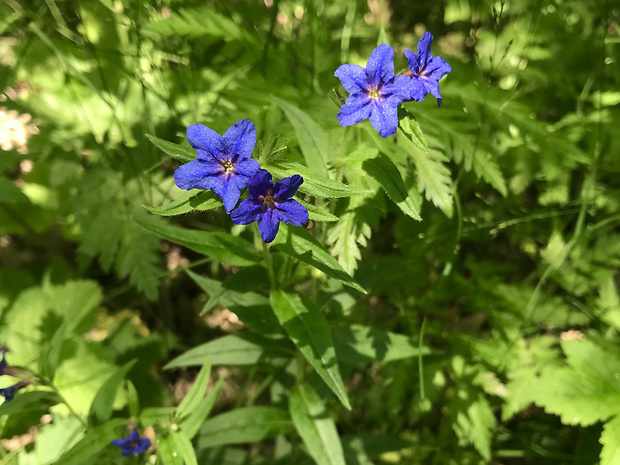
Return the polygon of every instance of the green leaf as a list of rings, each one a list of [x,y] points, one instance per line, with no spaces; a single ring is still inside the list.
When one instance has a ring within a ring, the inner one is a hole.
[[[109,445],[111,441],[119,438],[119,428],[127,423],[127,419],[112,419],[102,425],[88,431],[82,439],[67,452],[60,457],[56,463],[66,465],[81,465],[88,463],[88,459]]]
[[[138,417],[140,414],[140,409],[139,396],[137,390],[135,386],[130,380],[126,381],[127,396],[130,414],[133,417]]]
[[[169,433],[170,434],[157,435],[157,452],[161,461],[165,465],[184,465],[184,460],[181,454],[177,453],[177,447],[176,442],[173,436]]]
[[[337,356],[340,363],[357,364],[371,362],[387,362],[409,358],[417,357],[421,354],[428,355],[432,353],[431,348],[422,345],[421,351],[418,343],[407,336],[360,325],[351,325],[349,326],[332,328],[332,335]]]
[[[329,415],[317,393],[309,385],[305,384],[292,389],[290,396],[289,407],[291,418],[305,445],[307,450],[318,465],[345,465],[343,450],[337,430],[333,420]]]
[[[281,409],[270,407],[246,407],[233,410],[216,416],[206,421],[201,428],[198,440],[198,448],[200,449],[229,444],[236,444],[260,441],[281,434],[289,433],[292,429],[292,424],[288,412]]]
[[[272,244],[280,251],[294,258],[310,265],[318,269],[327,275],[343,282],[347,285],[361,292],[365,292],[362,286],[351,276],[347,273],[337,261],[310,233],[303,229],[298,227],[293,227],[283,223],[280,226],[280,231],[276,238]]]
[[[221,262],[233,265],[240,266],[252,265],[261,261],[261,257],[253,245],[241,238],[224,233],[194,230],[190,230],[160,223],[154,223],[143,221],[138,221],[138,224],[148,231],[153,233],[163,238],[189,248]]]
[[[181,430],[182,431],[172,431],[170,434],[174,446],[174,450],[178,456],[182,457],[185,465],[198,465],[197,458],[190,440],[185,433]]]
[[[608,421],[605,425],[601,436],[599,440],[603,447],[600,454],[600,458],[601,460],[600,465],[617,465],[620,461],[620,416],[615,416],[612,420]]]
[[[175,159],[184,163],[191,161],[197,157],[196,152],[189,146],[185,146],[164,140],[148,134],[145,135],[149,140],[152,143],[161,150],[169,155],[170,157]]]
[[[294,105],[278,98],[272,96],[272,98],[282,109],[294,128],[307,166],[313,171],[325,177],[328,177],[327,164],[328,159],[327,142],[327,135],[323,130],[311,117]]]
[[[616,414],[620,414],[620,381],[616,378],[616,374],[620,373],[620,358],[614,353],[609,351],[589,340],[562,341],[562,347],[567,357],[568,367],[562,368],[550,368],[544,371],[540,377],[531,383],[532,399],[535,403],[543,407],[549,413],[559,415],[564,423],[570,425],[579,424],[583,426],[588,426],[598,421],[604,421]]]
[[[324,176],[318,174],[307,167],[298,163],[292,162],[277,162],[264,167],[275,176],[281,178],[288,177],[297,174],[302,175],[304,182],[299,188],[299,191],[316,197],[333,198],[338,198],[354,196],[364,196],[373,194],[373,190],[359,188],[354,186],[341,183]]]
[[[201,369],[190,390],[185,396],[177,408],[176,415],[180,420],[184,419],[194,411],[203,398],[208,386],[211,369],[211,358],[208,357]]]
[[[352,274],[357,267],[357,263],[361,258],[361,252],[359,247],[360,229],[358,226],[355,211],[346,211],[340,218],[337,224],[328,231],[327,241],[333,245],[331,253],[336,257],[338,262],[348,274]]]
[[[292,356],[293,348],[287,340],[266,338],[256,334],[227,335],[197,346],[187,351],[166,364],[164,369],[169,369],[187,366],[200,366],[207,357],[211,356],[213,365],[253,365],[259,363],[271,363],[275,360],[287,359]]]
[[[30,203],[29,198],[11,181],[4,176],[0,176],[0,201],[4,203],[13,204],[26,204]]]
[[[191,414],[179,424],[181,428],[189,438],[193,438],[198,432],[205,420],[209,415],[216,401],[223,384],[224,378],[220,378],[217,383],[207,396],[203,398]]]
[[[351,408],[347,393],[339,371],[335,350],[328,323],[320,309],[312,302],[304,296],[285,292],[280,290],[272,290],[270,297],[272,307],[281,324],[307,360],[328,386],[336,395],[347,409]]]
[[[147,30],[166,36],[210,37],[227,41],[239,40],[247,35],[244,32],[235,21],[228,17],[220,14],[211,8],[203,7],[184,9],[172,12],[169,17],[151,22],[147,25]]]
[[[482,395],[471,390],[461,387],[455,395],[459,399],[455,402],[458,407],[453,407],[455,417],[452,426],[457,436],[468,443],[472,444],[484,459],[488,463],[491,458],[491,448],[492,430],[496,425],[496,419],[487,399]]]
[[[330,213],[326,210],[304,201],[300,199],[295,199],[300,203],[308,210],[310,220],[318,221],[333,222],[338,221],[338,217]]]
[[[418,180],[421,191],[425,192],[427,199],[431,201],[446,214],[446,216],[451,217],[453,212],[452,185],[452,180],[450,175],[450,171],[444,163],[448,160],[440,151],[433,150],[423,153],[412,147],[409,153],[417,169]]]
[[[171,419],[177,409],[173,407],[159,407],[157,408],[145,408],[140,414],[140,423],[144,426],[163,425],[167,425],[171,423]]]
[[[378,157],[367,160],[363,163],[364,170],[380,184],[394,203],[407,215],[416,220],[421,221],[420,210],[421,205],[417,204],[412,196],[408,195],[407,189],[399,171],[395,164],[384,154],[380,154]]]
[[[61,400],[55,392],[47,391],[31,391],[29,392],[18,392],[12,401],[0,405],[0,417],[4,415],[10,415],[16,413],[40,410],[45,410],[52,406],[61,402]]]
[[[92,425],[98,425],[104,423],[112,417],[114,402],[118,389],[128,373],[138,360],[134,359],[124,365],[110,376],[100,388],[96,395],[90,408],[89,419]]]
[[[197,193],[194,189],[183,193],[179,198],[172,202],[160,207],[143,206],[150,212],[162,216],[174,216],[184,214],[195,210],[206,211],[214,209],[222,206],[222,202],[216,194],[211,191],[201,191]]]
[[[426,140],[419,124],[415,117],[402,107],[399,110],[399,126],[407,138],[420,149],[426,152],[429,150],[428,144]]]

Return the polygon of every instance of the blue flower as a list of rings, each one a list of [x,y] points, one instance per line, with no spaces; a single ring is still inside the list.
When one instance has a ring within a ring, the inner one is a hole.
[[[249,179],[259,168],[258,162],[250,157],[256,141],[256,131],[253,123],[245,119],[234,124],[221,136],[214,131],[200,124],[195,124],[188,127],[187,132],[188,140],[197,153],[198,157],[190,162],[179,167],[174,174],[175,184],[182,189],[212,189],[222,200],[227,213],[234,208],[240,196],[240,190],[246,187]]]
[[[297,226],[301,226],[308,221],[308,213],[305,207],[291,197],[295,194],[304,179],[299,175],[284,178],[273,185],[272,176],[268,171],[261,169],[250,179],[248,188],[249,198],[242,201],[238,208],[230,213],[233,223],[246,225],[258,220],[259,233],[264,242],[269,243],[274,240],[278,231],[280,221]]]
[[[407,76],[394,76],[394,52],[391,46],[382,43],[372,53],[365,68],[361,66],[348,64],[342,65],[337,69],[334,75],[339,78],[345,90],[351,94],[341,108],[337,119],[342,126],[350,126],[369,118],[372,126],[385,138],[395,134],[398,124],[397,107],[410,96],[411,77]]]
[[[149,448],[151,444],[150,439],[146,438],[141,438],[134,429],[127,438],[123,438],[111,441],[110,444],[121,447],[121,451],[123,456],[141,453],[145,452]]]
[[[437,98],[438,106],[441,106],[442,100],[439,90],[439,80],[445,75],[451,72],[451,67],[439,56],[433,57],[430,50],[433,39],[431,32],[425,32],[417,45],[418,54],[406,49],[404,53],[407,58],[410,71],[408,74],[412,77],[409,100],[422,101],[429,92]]]
[[[30,384],[28,381],[21,381],[9,387],[0,389],[0,396],[4,397],[5,399],[3,403],[7,403],[13,400],[14,397],[17,392],[24,387]]]
[[[6,348],[6,343],[3,347],[2,354],[2,358],[0,362],[0,376],[5,374],[5,371],[8,366],[8,364],[5,359],[7,349]]]

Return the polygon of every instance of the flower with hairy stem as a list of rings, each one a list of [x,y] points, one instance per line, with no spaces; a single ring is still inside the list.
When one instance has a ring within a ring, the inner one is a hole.
[[[339,78],[345,90],[351,94],[339,111],[338,120],[342,126],[350,126],[369,118],[371,125],[385,138],[394,134],[398,126],[397,107],[410,96],[411,77],[405,76],[394,76],[394,52],[391,46],[382,43],[372,53],[368,60],[365,68],[359,65],[347,64],[341,65],[336,71],[334,75]]]
[[[246,187],[249,179],[259,168],[258,162],[250,157],[256,143],[256,131],[253,123],[245,119],[234,124],[221,136],[211,129],[201,124],[194,124],[188,127],[187,132],[188,140],[197,153],[197,158],[179,167],[174,174],[175,184],[182,189],[211,189],[222,199],[226,212],[230,212],[235,206],[240,196],[240,190]]]
[[[150,447],[151,443],[150,439],[146,438],[140,438],[139,434],[134,430],[130,434],[127,438],[123,438],[111,441],[110,444],[121,447],[121,452],[123,456],[142,453],[146,451]]]
[[[248,187],[249,198],[242,201],[238,208],[232,211],[231,218],[234,223],[246,225],[258,221],[258,227],[261,237],[266,244],[274,240],[279,229],[280,221],[297,226],[301,226],[308,221],[309,216],[305,207],[292,198],[303,182],[303,178],[299,175],[284,178],[274,184],[272,180],[272,176],[268,171],[261,169],[250,179]]]
[[[419,41],[417,46],[418,54],[406,49],[404,53],[408,60],[409,72],[406,74],[411,77],[409,100],[422,101],[429,92],[436,98],[439,108],[443,102],[439,90],[439,80],[445,75],[451,72],[451,66],[438,56],[433,57],[430,50],[433,39],[431,32],[425,32]]]

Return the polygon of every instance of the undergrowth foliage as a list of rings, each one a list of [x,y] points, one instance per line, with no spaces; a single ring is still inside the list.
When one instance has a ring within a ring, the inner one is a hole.
[[[47,1],[37,7],[19,0],[0,5],[0,342],[3,346],[0,374],[0,463],[10,465],[154,463],[168,465],[353,464],[620,464],[620,191],[618,57],[620,9],[604,2],[405,2],[401,0],[149,1]]]

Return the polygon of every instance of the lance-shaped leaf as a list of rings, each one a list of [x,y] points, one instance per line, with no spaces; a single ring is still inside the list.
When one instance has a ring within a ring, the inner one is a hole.
[[[183,163],[187,163],[197,157],[197,155],[193,149],[189,146],[185,146],[164,140],[148,134],[145,136],[157,147],[169,155],[170,157],[180,161]]]
[[[311,386],[304,384],[293,389],[290,395],[289,408],[292,420],[308,451],[318,465],[345,465],[343,450],[337,430],[333,420],[329,415],[317,393]]]
[[[240,237],[236,237],[226,233],[191,230],[168,225],[160,222],[154,223],[145,221],[137,220],[138,224],[148,231],[152,232],[158,236],[189,248],[195,251],[222,262],[238,266],[242,266],[251,265],[261,261],[261,257],[254,246]]]
[[[179,425],[181,428],[189,438],[193,438],[198,432],[200,428],[211,411],[216,401],[222,386],[224,378],[220,378],[214,388],[209,392],[207,396],[203,398],[193,411],[185,420],[181,421]]]
[[[366,160],[362,165],[364,170],[381,185],[388,195],[391,200],[407,215],[416,220],[421,221],[420,210],[421,205],[416,202],[416,198],[408,194],[407,188],[396,165],[385,154],[381,154],[373,159]]]
[[[347,393],[341,377],[329,325],[321,311],[316,305],[304,296],[285,292],[280,290],[273,290],[270,296],[272,307],[281,324],[307,360],[328,386],[336,395],[347,409],[351,408]]]
[[[127,363],[113,374],[101,387],[98,391],[90,407],[89,418],[90,422],[95,425],[103,423],[111,418],[113,411],[113,405],[118,390],[127,374],[138,360],[134,359]]]
[[[204,396],[208,386],[211,369],[211,358],[208,357],[201,369],[190,390],[185,396],[177,408],[175,413],[179,420],[184,419],[194,411],[200,403]]]
[[[335,181],[325,176],[320,175],[303,165],[293,162],[276,162],[263,167],[276,177],[281,178],[292,176],[298,174],[302,176],[304,180],[303,184],[299,187],[299,191],[316,197],[335,198],[358,196],[372,195],[373,191]]]
[[[285,224],[280,224],[280,232],[272,244],[280,251],[296,259],[315,267],[329,276],[339,280],[351,287],[361,292],[365,292],[364,288],[351,276],[347,273],[337,261],[323,246],[323,245],[304,229],[297,227],[292,227]]]
[[[184,214],[196,210],[205,211],[214,209],[222,206],[222,202],[216,194],[211,191],[201,191],[192,190],[188,191],[184,191],[179,198],[165,205],[159,207],[143,206],[150,212],[162,216],[174,216]]]
[[[327,140],[327,136],[325,132],[311,117],[294,105],[278,98],[272,96],[273,100],[280,106],[291,123],[295,131],[305,160],[308,167],[313,171],[323,176],[327,176],[327,169],[326,168],[328,159]]]
[[[55,463],[66,465],[82,465],[89,462],[89,458],[101,451],[104,447],[108,446],[111,441],[119,438],[119,427],[127,423],[127,419],[113,419],[87,432],[82,439],[78,442],[68,451],[59,458]]]
[[[399,126],[407,138],[419,148],[425,152],[429,150],[428,144],[425,138],[420,126],[415,117],[402,107],[399,110]]]

